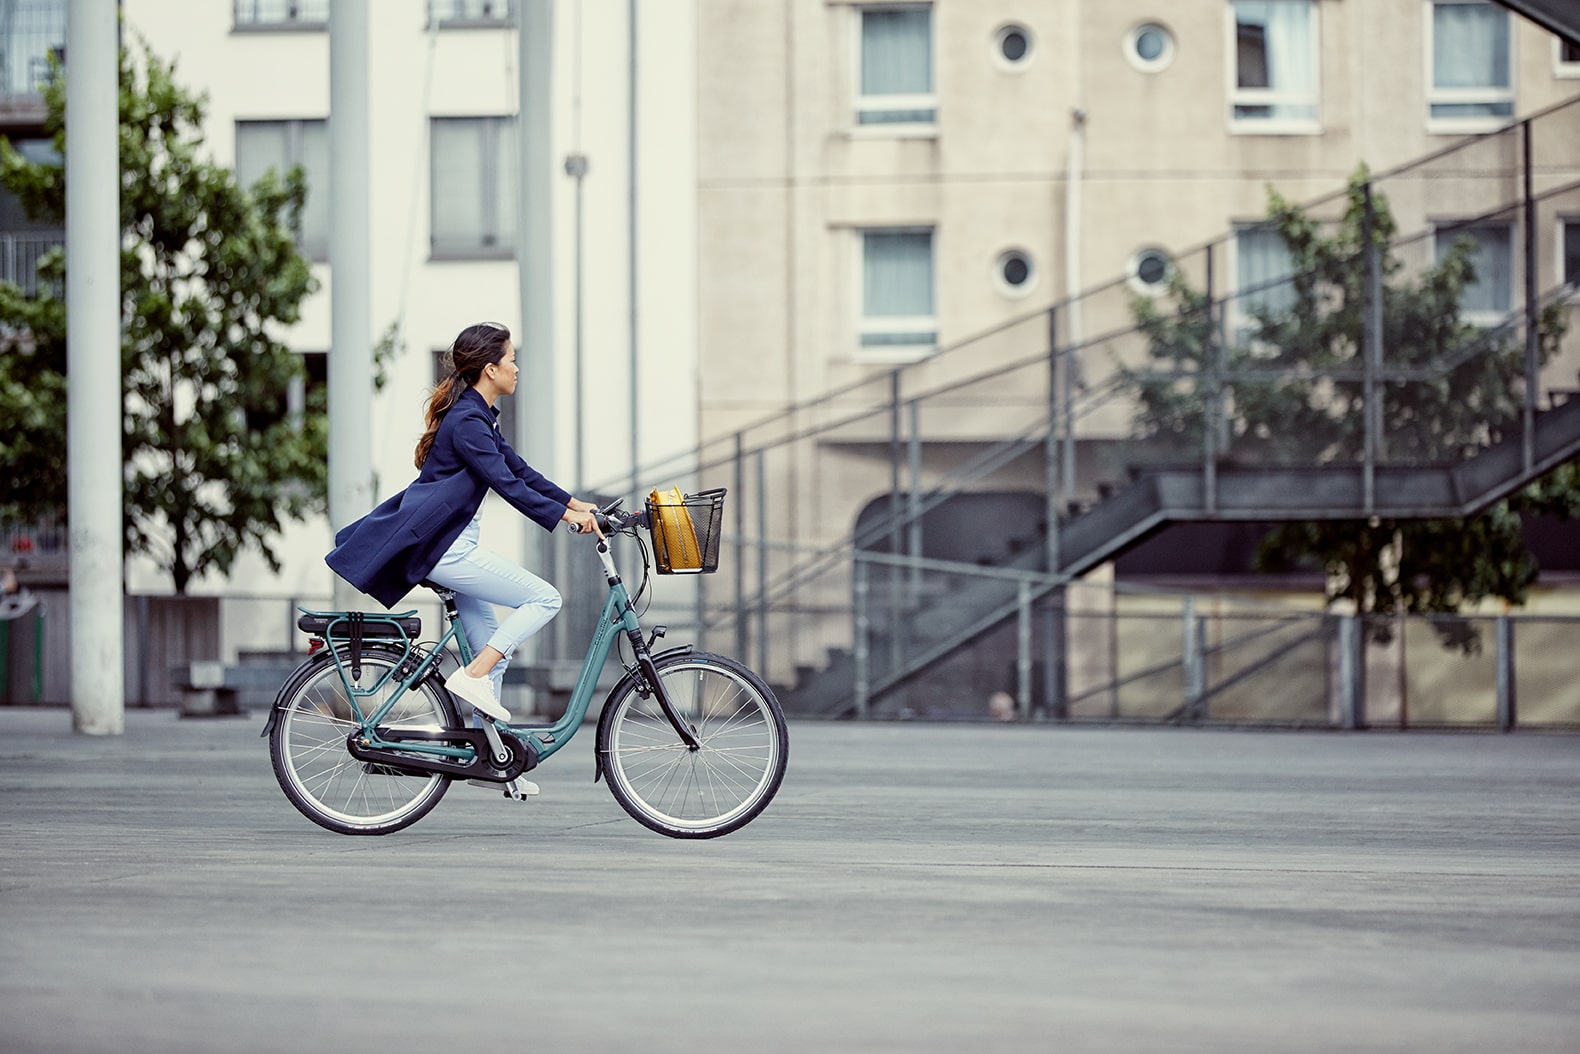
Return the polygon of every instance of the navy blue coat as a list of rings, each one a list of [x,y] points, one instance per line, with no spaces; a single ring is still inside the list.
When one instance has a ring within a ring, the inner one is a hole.
[[[551,532],[560,521],[572,496],[529,466],[506,442],[497,429],[498,413],[475,388],[468,387],[441,421],[432,448],[415,482],[336,534],[336,547],[324,559],[337,574],[390,608],[431,571],[475,515],[490,488],[529,518]]]

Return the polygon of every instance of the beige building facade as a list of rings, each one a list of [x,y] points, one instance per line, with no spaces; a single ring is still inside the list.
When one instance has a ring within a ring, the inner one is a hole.
[[[1381,173],[1548,109],[1580,93],[1580,54],[1496,4],[1378,0],[1194,0],[1170,3],[1028,0],[901,2],[703,0],[698,16],[699,432],[723,436],[776,414],[844,387],[881,402],[894,369],[905,366],[906,399],[1047,349],[1050,322],[1033,316],[1083,290],[1097,290],[1052,322],[1056,344],[1087,343],[1131,324],[1130,294],[1160,291],[1174,262],[1198,285],[1204,282],[1202,244],[1217,239],[1214,286],[1220,298],[1256,277],[1265,244],[1235,234],[1265,218],[1270,187],[1295,203],[1335,194],[1362,164]],[[891,486],[890,442],[898,427],[881,413],[812,449],[778,457],[788,498],[767,518],[800,543],[823,546],[849,537],[860,509]],[[1508,135],[1452,172],[1429,168],[1384,184],[1402,233],[1427,232],[1403,253],[1412,264],[1431,262],[1433,226],[1471,218],[1520,195],[1518,142]],[[971,455],[1047,413],[1046,381],[1033,370],[974,387],[950,413],[922,411],[922,476],[930,484]],[[1580,106],[1543,124],[1536,193],[1580,179]],[[1540,288],[1562,282],[1573,261],[1580,199],[1545,205],[1540,224]],[[1043,464],[1024,457],[980,485],[1039,491],[1046,485]],[[1082,439],[1122,436],[1131,410],[1119,402],[1080,419]],[[1506,256],[1485,279],[1519,291],[1524,272],[1516,238],[1489,246]],[[1091,451],[1077,443],[1085,498],[1092,498]],[[796,418],[803,427],[836,415],[837,400]],[[1572,383],[1580,360],[1569,355],[1550,372]],[[1101,375],[1107,349],[1095,347],[1087,368]],[[1498,309],[1514,306],[1498,289]]]

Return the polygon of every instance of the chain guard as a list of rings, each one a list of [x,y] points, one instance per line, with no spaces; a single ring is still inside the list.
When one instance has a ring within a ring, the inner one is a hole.
[[[500,740],[511,757],[503,768],[495,768],[490,759],[491,749],[483,729],[434,730],[396,729],[379,727],[376,734],[386,742],[438,742],[450,745],[470,745],[475,755],[468,761],[429,755],[417,755],[399,750],[368,745],[366,735],[360,731],[349,736],[346,744],[348,752],[358,760],[412,775],[442,774],[456,778],[475,779],[504,783],[535,767],[539,760],[535,747],[510,732],[500,731]]]

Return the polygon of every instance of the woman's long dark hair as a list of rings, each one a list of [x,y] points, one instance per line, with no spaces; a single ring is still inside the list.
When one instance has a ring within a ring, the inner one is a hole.
[[[498,323],[489,322],[470,325],[457,336],[443,362],[449,370],[430,395],[425,410],[426,428],[415,449],[415,464],[420,470],[431,452],[440,423],[467,387],[475,386],[485,366],[502,362],[510,336],[508,328]]]

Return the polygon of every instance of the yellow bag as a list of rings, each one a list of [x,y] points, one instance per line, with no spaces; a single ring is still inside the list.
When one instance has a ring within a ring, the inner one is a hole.
[[[652,514],[650,527],[655,543],[655,559],[661,573],[700,571],[703,565],[703,557],[690,513],[686,506],[684,497],[677,486],[662,492],[655,487],[648,498]]]

